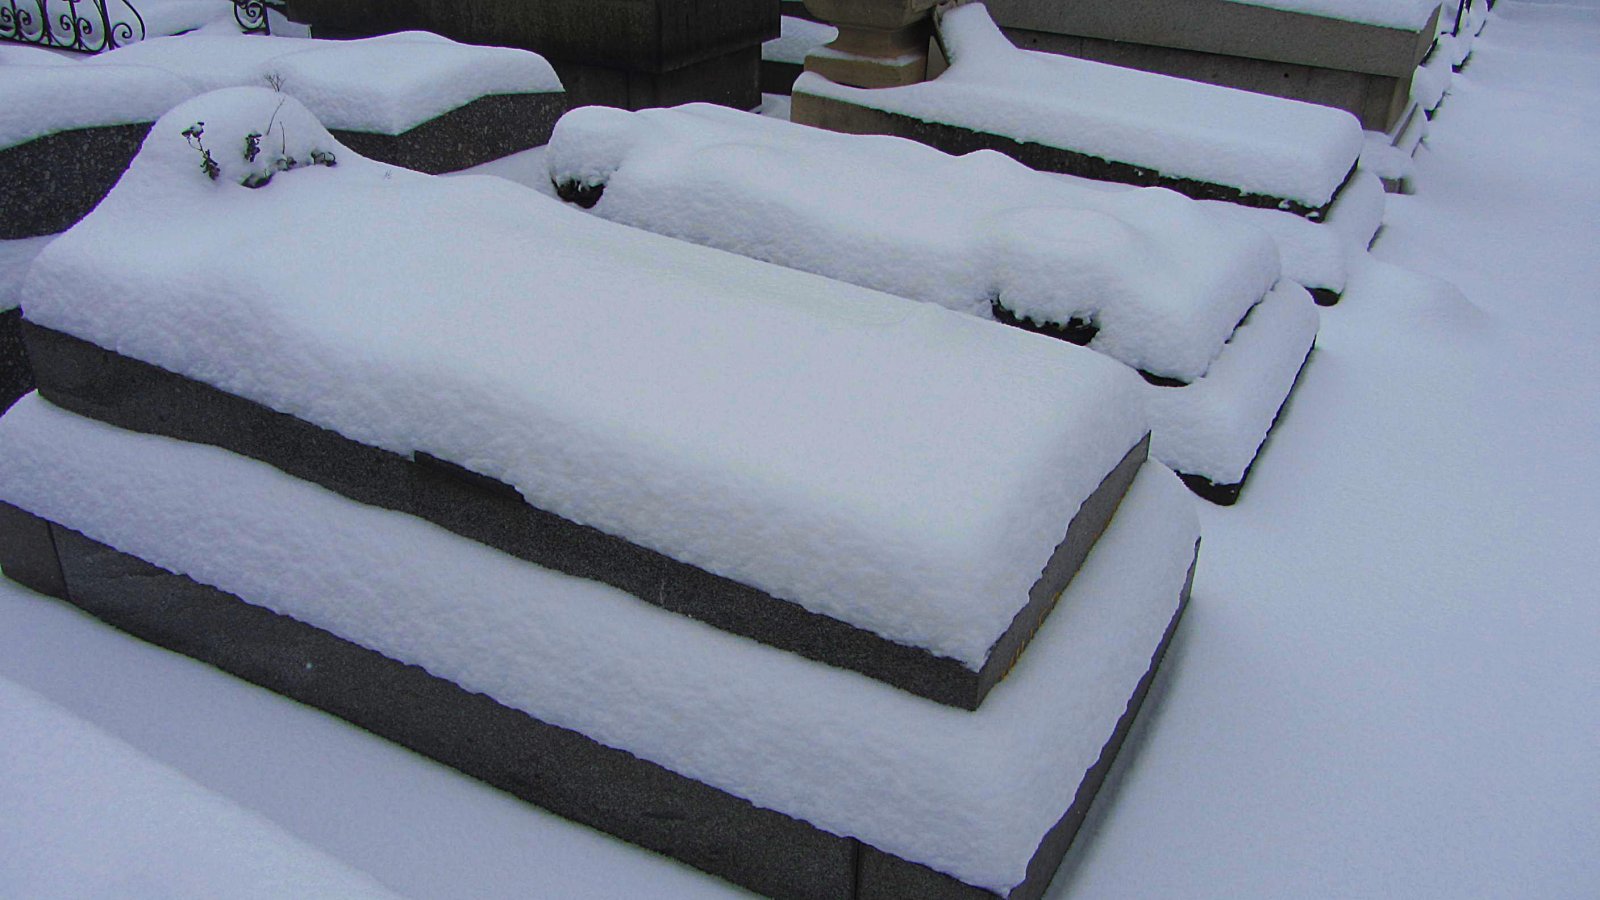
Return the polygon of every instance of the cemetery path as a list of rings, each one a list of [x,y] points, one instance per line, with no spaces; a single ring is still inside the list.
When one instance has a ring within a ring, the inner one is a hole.
[[[1110,787],[1051,890],[1050,897],[1595,896],[1600,884],[1600,594],[1591,575],[1600,542],[1600,420],[1593,349],[1600,332],[1600,255],[1593,240],[1600,210],[1600,2],[1503,0],[1419,153],[1416,196],[1391,199],[1386,229],[1340,305],[1324,312],[1320,352],[1237,508],[1203,508],[1205,543],[1191,613]],[[337,721],[127,637],[66,608],[0,582],[0,678],[24,685],[406,897],[714,897],[741,893],[718,881],[548,815]]]

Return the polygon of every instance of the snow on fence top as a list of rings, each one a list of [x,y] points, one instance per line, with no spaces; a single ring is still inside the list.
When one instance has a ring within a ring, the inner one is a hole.
[[[940,33],[952,65],[934,80],[900,87],[865,90],[836,84],[811,72],[801,75],[794,90],[922,120],[966,128],[1156,170],[1166,176],[1204,181],[1319,208],[1328,203],[1358,160],[1364,135],[1356,118],[1340,110],[1069,57],[1015,48],[996,26],[981,3],[952,8],[941,16]]]
[[[0,148],[13,146],[53,133],[91,127],[152,122],[193,92],[179,79],[158,69],[126,65],[95,67],[73,64],[21,64],[6,64],[0,71]],[[55,61],[54,54],[38,51]],[[25,173],[14,173],[14,177],[25,177]]]
[[[1062,815],[1128,702],[1176,608],[1198,535],[1195,506],[1174,477],[1154,463],[1143,467],[1110,526],[1012,674],[976,713],[942,706],[847,672],[717,631],[599,584],[541,569],[404,515],[346,500],[260,463],[213,448],[120,430],[72,415],[31,396],[0,420],[0,498],[113,546],[349,640],[704,783],[1000,893],[1019,883],[1042,836]]]
[[[900,138],[844,135],[703,104],[633,113],[595,106],[570,112],[558,123],[546,158],[556,184],[604,188],[594,211],[611,220],[988,318],[992,302],[1038,323],[1088,322],[1099,329],[1088,346],[1151,374],[1189,381],[1203,376],[1239,321],[1279,278],[1278,252],[1265,232],[1210,213],[1194,201],[1163,188],[1107,193],[1038,173],[994,151],[956,157]]]
[[[298,102],[264,88],[221,91],[184,104],[160,120],[122,181],[89,217],[48,246],[23,285],[32,320],[400,454],[423,451],[513,485],[534,505],[895,640],[980,668],[991,644],[1008,627],[1081,504],[1146,431],[1135,375],[1093,352],[962,315],[609,223],[493,178],[435,179],[363,160],[336,143]],[[244,188],[283,155],[311,159],[332,152],[338,163],[281,171],[263,189]],[[248,132],[263,132],[255,162],[242,160]],[[206,178],[198,143],[210,152],[218,178]]]
[[[1430,17],[1440,6],[1439,0],[1228,0],[1237,3],[1303,13],[1364,24],[1418,31],[1425,27]]]
[[[524,50],[461,44],[427,32],[404,32],[360,40],[334,41],[255,35],[194,34],[148,40],[94,58],[85,64],[137,64],[166,70],[188,81],[194,93],[233,87],[274,85],[303,102],[328,128],[396,135],[478,98],[490,94],[559,92],[563,88],[552,67],[540,55]]]

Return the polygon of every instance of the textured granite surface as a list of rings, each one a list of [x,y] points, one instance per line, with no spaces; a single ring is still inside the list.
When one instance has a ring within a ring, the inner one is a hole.
[[[87,214],[104,198],[135,156],[151,126],[147,123],[78,129],[51,134],[0,150],[0,240],[27,238],[63,232]]]
[[[484,96],[397,135],[339,130],[330,130],[337,139],[362,156],[430,174],[439,174],[471,167],[548,143],[556,121],[568,109],[565,93],[501,94]]]
[[[22,315],[20,308],[0,311],[0,413],[4,413],[18,399],[34,388],[32,372],[21,335]]]

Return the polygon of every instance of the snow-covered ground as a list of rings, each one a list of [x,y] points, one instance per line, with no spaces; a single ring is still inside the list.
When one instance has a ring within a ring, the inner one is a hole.
[[[1505,896],[1588,897],[1600,886],[1600,595],[1589,572],[1600,543],[1600,403],[1596,405],[1600,192],[1600,0],[1503,0],[1453,87],[1416,162],[1416,196],[1390,197],[1386,227],[1370,260],[1353,270],[1343,303],[1324,314],[1318,355],[1237,508],[1200,507],[1205,539],[1191,610],[1127,750],[1051,891],[1051,897]],[[715,897],[740,893],[721,882],[553,817],[333,719],[137,641],[7,583],[0,586],[0,677],[24,686],[396,893],[413,897]],[[89,811],[97,782],[58,775],[60,797],[78,796]]]

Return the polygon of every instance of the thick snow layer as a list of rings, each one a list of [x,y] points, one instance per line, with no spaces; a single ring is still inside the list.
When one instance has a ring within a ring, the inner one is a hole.
[[[1147,401],[1152,427],[1152,455],[1177,471],[1205,476],[1220,486],[1241,482],[1291,388],[1319,329],[1319,314],[1309,294],[1298,285],[1285,284],[1276,289],[1251,311],[1207,376],[1179,389],[1147,384]]]
[[[337,144],[338,165],[286,171],[258,191],[239,187],[233,174],[245,130],[276,116],[294,136],[328,145],[303,107],[263,88],[209,94],[164,116],[120,183],[93,213],[43,251],[24,282],[30,319],[401,454],[422,450],[514,485],[535,505],[886,636],[978,667],[1018,610],[1081,503],[1145,431],[1137,377],[1109,359],[1055,340],[610,223],[531,192],[508,192],[498,177],[431,178],[363,160]],[[225,171],[213,183],[179,131],[199,120]]]
[[[215,23],[225,23],[234,33],[238,31],[231,0],[125,0],[109,0],[106,7],[115,14],[119,7],[135,6],[144,25],[147,37],[174,35],[194,30]]]
[[[132,65],[102,66],[28,63],[4,66],[0,76],[0,148],[12,146],[52,133],[97,126],[118,125],[153,121],[192,93],[181,80],[159,69]]]
[[[23,65],[70,65],[77,61],[75,54],[22,44],[16,44],[0,41],[0,66]]]
[[[1383,132],[1367,131],[1365,145],[1361,155],[1360,170],[1374,174],[1381,179],[1398,182],[1409,178],[1413,175],[1415,167],[1412,155],[1404,149],[1395,145],[1393,138]]]
[[[32,261],[55,236],[54,234],[30,238],[0,241],[0,313],[20,306],[22,297],[21,286],[25,274]]]
[[[1172,474],[1153,462],[1140,473],[1112,523],[1015,670],[976,713],[943,707],[859,676],[723,633],[603,586],[540,569],[408,516],[354,503],[259,463],[208,447],[126,432],[60,411],[33,395],[0,420],[0,498],[123,550],[332,632],[530,713],[734,794],[986,887],[1003,890],[1020,882],[1038,842],[1072,802],[1077,785],[1113,729],[1175,610],[1198,535],[1191,499]]]
[[[1359,169],[1331,207],[1322,226],[1339,235],[1343,247],[1351,259],[1357,259],[1369,248],[1382,225],[1388,200],[1378,175]]]
[[[27,689],[0,678],[0,821],[0,893],[35,900],[155,896],[174,898],[386,898],[395,896],[370,877],[303,843],[268,820],[221,797]]]
[[[1416,31],[1423,29],[1434,11],[1440,8],[1439,0],[1229,0],[1236,3],[1304,13],[1348,21]]]
[[[1439,46],[1425,60],[1423,64],[1417,68],[1413,76],[1410,94],[1412,101],[1416,103],[1424,110],[1431,112],[1437,109],[1449,90],[1453,76],[1452,65],[1452,55],[1449,49]]]
[[[1201,201],[1215,215],[1259,228],[1272,237],[1280,253],[1283,277],[1307,287],[1342,292],[1348,276],[1348,249],[1340,234],[1329,229],[1326,222],[1315,222],[1288,212],[1244,206],[1223,201]]]
[[[838,36],[838,29],[833,26],[796,17],[782,16],[780,23],[780,37],[764,42],[762,46],[762,60],[799,65],[804,63],[806,55],[813,50],[833,41]]]
[[[1280,276],[1273,242],[1257,229],[1209,213],[1187,197],[1159,188],[1108,194],[1033,171],[990,150],[956,158],[911,141],[889,137],[842,135],[705,104],[632,113],[597,106],[575,110],[558,121],[547,156],[552,180],[606,188],[594,212],[613,221],[985,317],[996,299],[1007,309],[1040,322],[1092,321],[1100,328],[1090,347],[1138,369],[1186,381],[1203,376],[1238,321]]]
[[[912,117],[1010,137],[1153,169],[1169,176],[1193,179],[1319,207],[1331,198],[1355,163],[1363,144],[1360,122],[1344,111],[1078,59],[1015,48],[993,23],[982,3],[951,8],[940,17],[940,33],[952,66],[933,81],[901,87],[867,90],[837,85],[813,73],[803,73],[793,90]]]
[[[231,87],[275,85],[304,103],[329,128],[396,135],[482,96],[507,93],[545,93],[563,90],[559,79],[545,59],[529,51],[461,44],[424,32],[406,32],[353,41],[332,41],[256,35],[195,34],[149,40],[99,56],[89,63],[135,64],[160,68],[185,79],[196,93]]]

